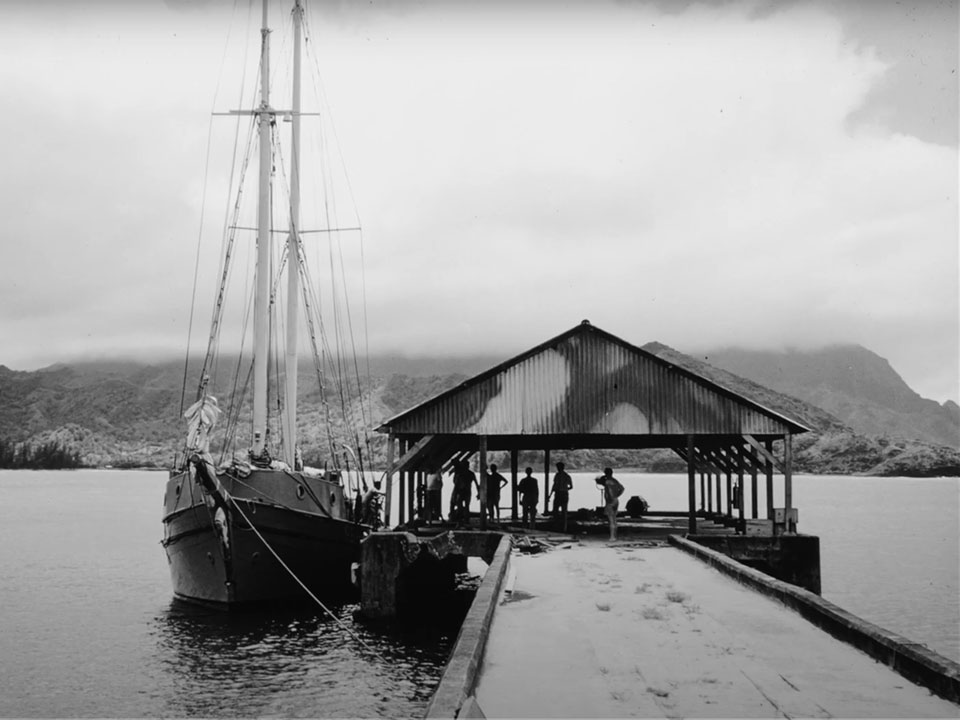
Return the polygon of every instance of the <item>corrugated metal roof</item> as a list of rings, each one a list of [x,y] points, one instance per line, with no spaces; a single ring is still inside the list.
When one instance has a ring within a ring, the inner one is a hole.
[[[742,434],[771,435],[805,432],[807,428],[725,388],[643,350],[585,322],[576,327],[385,422],[378,431],[405,434],[538,435],[573,434],[641,435],[646,434]]]

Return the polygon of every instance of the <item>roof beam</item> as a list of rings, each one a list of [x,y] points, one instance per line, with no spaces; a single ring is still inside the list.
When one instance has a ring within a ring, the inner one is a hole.
[[[419,457],[424,450],[434,439],[435,435],[427,435],[422,438],[406,451],[402,457],[398,459],[392,469],[392,472],[402,472],[408,470],[410,465]]]
[[[782,474],[785,472],[780,461],[759,442],[756,438],[751,435],[743,435],[743,437],[749,444],[759,455],[772,464],[775,469]]]

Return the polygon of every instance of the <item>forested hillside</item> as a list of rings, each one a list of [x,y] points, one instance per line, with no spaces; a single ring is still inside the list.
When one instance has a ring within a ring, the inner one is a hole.
[[[189,366],[190,381],[184,386],[182,361],[148,365],[131,362],[94,362],[55,366],[34,372],[16,372],[0,365],[0,441],[7,457],[61,453],[66,467],[78,462],[90,467],[170,467],[186,432],[181,412],[193,401],[198,365]],[[795,439],[795,466],[798,472],[887,475],[960,475],[960,450],[895,434],[860,431],[825,408],[698,360],[655,342],[643,348],[743,395],[810,428]],[[302,371],[299,392],[301,410],[297,427],[306,461],[320,465],[327,457],[327,436],[368,439],[374,465],[383,466],[384,436],[372,431],[384,420],[466,380],[468,372],[415,373],[420,366],[408,359],[400,365],[409,372],[390,372],[388,359],[370,363],[380,373],[360,378],[359,399],[344,400],[358,395],[355,381],[348,394],[329,382],[321,394],[319,383],[306,363]],[[592,451],[567,452],[564,457],[571,467],[591,471],[607,465],[653,471],[683,471],[685,465],[670,451]],[[211,390],[225,407],[240,374],[226,362],[217,378],[211,378]],[[496,359],[464,361],[461,366],[473,373],[495,364]],[[456,360],[425,364],[427,370],[457,368]],[[537,466],[543,461],[540,453],[528,453],[520,462]],[[239,416],[240,426],[249,421],[248,409]]]

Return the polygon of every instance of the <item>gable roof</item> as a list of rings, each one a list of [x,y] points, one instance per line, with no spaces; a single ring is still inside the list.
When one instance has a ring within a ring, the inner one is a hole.
[[[401,434],[549,435],[653,435],[730,434],[781,435],[805,432],[809,429],[745,397],[585,322],[384,422],[377,431]]]

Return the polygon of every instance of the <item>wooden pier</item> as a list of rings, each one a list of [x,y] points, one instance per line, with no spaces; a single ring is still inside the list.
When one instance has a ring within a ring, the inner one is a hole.
[[[608,542],[598,537],[574,539],[539,554],[510,552],[505,535],[475,600],[426,717],[959,717],[960,665],[845,612],[813,593],[775,579],[675,534],[673,541],[650,535]]]

